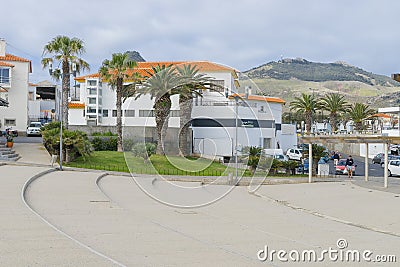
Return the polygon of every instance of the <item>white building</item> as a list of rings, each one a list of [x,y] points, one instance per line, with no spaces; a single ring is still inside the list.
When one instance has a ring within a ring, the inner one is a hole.
[[[187,64],[196,65],[202,73],[214,78],[214,83],[222,86],[203,92],[203,97],[195,98],[192,113],[192,152],[207,155],[215,155],[223,157],[229,157],[233,155],[235,134],[236,102],[232,96],[238,91],[239,85],[237,73],[234,69],[206,61],[198,61],[194,62],[138,62],[137,72],[144,74],[153,67],[159,65],[176,65]],[[258,146],[268,149],[277,148],[286,149],[294,146],[297,142],[294,125],[281,125],[282,105],[286,102],[277,98],[252,95],[248,93],[241,95],[238,104],[238,141],[239,147],[252,146]],[[80,101],[74,101],[70,103],[69,126],[93,127],[100,126],[116,126],[116,93],[105,83],[99,79],[98,73],[75,78],[80,84]],[[154,101],[147,94],[138,99],[130,98],[122,105],[123,115],[122,120],[124,127],[143,127],[155,129],[156,125],[153,110]],[[179,130],[179,96],[175,95],[171,98],[172,104],[169,122],[169,128]]]
[[[50,122],[54,120],[58,119],[58,111],[57,107],[59,106],[57,94],[56,85],[48,81],[43,81],[36,84],[29,83],[28,94],[28,118],[29,122],[35,121],[39,121],[43,123]]]
[[[27,126],[28,118],[28,111],[27,107],[28,99],[28,87],[29,75],[32,71],[31,61],[17,56],[6,53],[6,41],[0,38],[0,98],[7,101],[9,103],[8,107],[0,107],[0,129],[3,130],[6,128],[11,127],[19,131],[25,131]]]

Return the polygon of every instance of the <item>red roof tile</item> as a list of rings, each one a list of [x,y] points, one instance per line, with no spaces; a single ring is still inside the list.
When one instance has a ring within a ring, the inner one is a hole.
[[[0,56],[0,61],[12,61],[21,62],[25,62],[29,63],[29,72],[32,73],[32,64],[30,60],[23,58],[10,54],[6,54],[5,56]]]
[[[0,60],[0,66],[10,67],[14,67],[15,66],[11,64],[6,62],[1,62]]]
[[[68,105],[69,108],[74,109],[81,109],[85,108],[85,103],[75,102],[69,102]]]
[[[246,98],[249,100],[256,100],[269,102],[285,104],[287,102],[279,98],[275,97],[269,97],[258,95],[250,95]],[[228,97],[232,99],[234,96],[238,96],[241,98],[245,99],[245,94],[234,94]]]
[[[157,62],[138,62],[136,68],[132,70],[127,71],[129,75],[135,72],[139,74],[143,77],[149,76],[149,72],[152,73],[152,67],[160,66],[164,65],[167,66],[171,65],[176,66],[190,65],[198,67],[200,71],[227,71],[236,72],[233,68],[226,67],[219,64],[206,61],[175,61],[177,62],[171,61],[161,61]],[[75,80],[82,82],[87,78],[98,78],[100,74],[96,73],[95,74],[91,74],[83,76],[77,77],[76,76]]]

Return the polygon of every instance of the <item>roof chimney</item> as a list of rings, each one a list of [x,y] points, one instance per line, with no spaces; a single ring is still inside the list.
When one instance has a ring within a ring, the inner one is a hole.
[[[4,57],[6,53],[6,44],[5,39],[1,38],[0,39],[0,57]]]

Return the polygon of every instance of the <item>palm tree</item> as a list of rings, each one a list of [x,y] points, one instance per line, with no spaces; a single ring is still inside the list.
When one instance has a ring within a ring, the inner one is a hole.
[[[320,106],[322,110],[325,110],[330,112],[330,122],[332,129],[332,133],[336,132],[337,120],[338,116],[342,113],[346,112],[348,110],[349,106],[344,98],[344,96],[336,93],[330,93],[323,97],[320,102]]]
[[[132,70],[138,65],[134,60],[130,60],[127,53],[114,53],[111,60],[104,60],[99,70],[100,76],[107,81],[111,88],[116,90],[116,98],[117,120],[117,151],[123,151],[122,140],[122,99],[123,95],[126,90],[127,86],[124,86],[124,82],[133,82],[133,86],[130,88],[134,88],[136,84],[139,80],[138,74]]]
[[[89,69],[89,64],[79,57],[85,52],[84,44],[83,41],[77,38],[70,38],[66,36],[61,36],[61,35],[54,38],[44,47],[43,56],[50,55],[50,57],[43,57],[41,63],[44,68],[55,65],[54,63],[61,64],[61,69],[54,72],[53,76],[57,81],[62,76],[62,92],[63,100],[62,107],[63,123],[63,127],[68,128],[68,96],[70,85],[70,68],[73,63],[76,67],[76,72],[78,73],[82,70]]]
[[[358,130],[362,130],[363,128],[362,121],[370,115],[374,114],[375,112],[375,110],[371,109],[369,106],[369,105],[361,103],[354,103],[350,108],[348,114],[349,118],[352,119],[355,124],[355,129]]]
[[[188,135],[189,127],[193,105],[193,99],[196,95],[202,97],[202,90],[212,87],[214,85],[211,77],[208,77],[204,74],[200,74],[198,66],[192,66],[189,64],[177,68],[178,74],[182,79],[181,84],[177,90],[179,94],[180,118],[180,126],[179,147],[180,155],[185,156],[189,155],[188,140]]]
[[[290,110],[295,110],[296,113],[300,113],[304,114],[307,132],[310,133],[311,131],[312,118],[315,113],[315,112],[319,107],[320,106],[314,95],[309,95],[304,93],[303,92],[301,97],[295,97],[295,98],[290,104]]]
[[[155,67],[152,67],[152,71],[147,73],[151,76],[142,84],[138,92],[136,99],[144,94],[148,94],[155,99],[154,107],[157,135],[158,140],[157,145],[156,154],[160,155],[164,155],[163,143],[167,132],[169,115],[171,107],[171,99],[169,97],[177,93],[177,89],[181,84],[182,77],[178,76],[174,66],[159,65]]]

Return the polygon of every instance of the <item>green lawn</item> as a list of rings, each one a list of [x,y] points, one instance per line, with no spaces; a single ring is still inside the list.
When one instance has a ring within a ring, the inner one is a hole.
[[[230,172],[234,173],[234,168],[228,168],[224,165],[213,161],[201,158],[185,158],[174,156],[167,156],[152,155],[149,161],[145,163],[143,159],[138,157],[134,157],[131,153],[125,153],[113,151],[94,151],[85,162],[82,158],[78,158],[73,162],[66,164],[66,166],[82,168],[127,172],[132,171],[132,173],[147,174],[180,175],[213,176],[227,175]],[[243,171],[245,176],[250,176],[249,170],[239,170],[239,175],[242,175]]]

